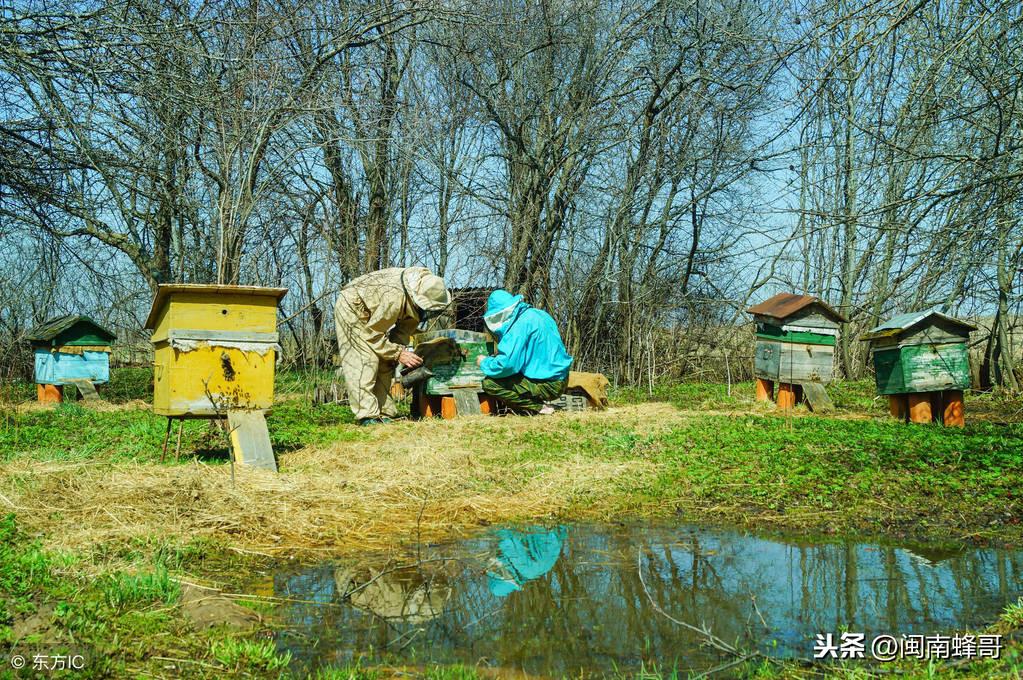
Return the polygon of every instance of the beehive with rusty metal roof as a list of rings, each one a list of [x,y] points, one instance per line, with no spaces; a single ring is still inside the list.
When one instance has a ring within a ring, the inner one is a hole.
[[[756,325],[756,343],[754,365],[754,376],[765,380],[796,384],[808,382],[829,383],[833,377],[834,352],[841,325],[848,320],[822,299],[814,296],[789,293],[780,293],[761,303],[751,307],[746,311],[755,317]]]

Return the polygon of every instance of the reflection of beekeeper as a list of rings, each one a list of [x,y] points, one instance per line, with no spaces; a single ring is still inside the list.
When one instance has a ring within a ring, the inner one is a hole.
[[[498,556],[493,560],[487,573],[489,590],[497,597],[504,597],[515,591],[521,590],[524,583],[541,577],[551,570],[560,556],[566,532],[564,526],[550,531],[544,530],[529,533],[510,530],[499,530]]]
[[[451,298],[443,279],[422,267],[384,269],[355,278],[342,290],[334,309],[341,367],[352,410],[361,424],[384,423],[395,416],[395,406],[389,392],[397,362],[411,369],[422,364],[422,358],[407,349],[410,337],[419,324],[442,312],[449,306]]]
[[[347,598],[356,607],[385,619],[394,619],[413,624],[426,623],[442,614],[447,601],[451,596],[451,588],[443,583],[436,583],[414,570],[408,569],[390,573],[371,570],[360,580],[355,569],[338,568],[335,572],[335,591],[343,598]]]

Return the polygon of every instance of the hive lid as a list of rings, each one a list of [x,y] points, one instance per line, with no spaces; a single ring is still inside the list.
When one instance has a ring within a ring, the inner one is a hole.
[[[178,293],[205,293],[229,296],[271,296],[279,301],[289,290],[285,288],[275,288],[256,286],[224,285],[213,284],[160,284],[144,327],[148,329],[155,329],[158,312],[164,306],[171,295]]]
[[[86,315],[66,315],[51,319],[30,330],[26,338],[31,342],[50,342],[79,323],[83,323],[91,327],[95,334],[110,341],[116,339],[116,334],[103,327]]]
[[[950,323],[971,331],[977,330],[976,326],[936,310],[925,310],[907,313],[895,316],[872,329],[860,337],[861,342],[898,335],[934,317],[942,319]]]
[[[785,318],[813,304],[818,304],[833,321],[846,324],[849,320],[824,301],[816,296],[802,295],[791,293],[780,293],[765,301],[749,308],[747,312],[754,315],[768,316],[779,319]]]

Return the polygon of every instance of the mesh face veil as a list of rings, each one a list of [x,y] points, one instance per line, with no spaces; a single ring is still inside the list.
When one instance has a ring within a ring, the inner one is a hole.
[[[491,332],[498,332],[507,324],[519,302],[518,299],[507,307],[484,317],[485,324]]]

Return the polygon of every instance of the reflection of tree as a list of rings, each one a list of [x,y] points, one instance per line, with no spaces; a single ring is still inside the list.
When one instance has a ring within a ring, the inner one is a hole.
[[[702,646],[703,638],[654,613],[640,583],[636,566],[637,549],[643,553],[643,574],[651,597],[670,615],[697,626],[706,625],[717,637],[749,647],[748,621],[760,621],[750,605],[752,595],[782,653],[808,656],[814,633],[847,629],[866,632],[936,632],[995,613],[1022,591],[1023,555],[976,551],[953,554],[935,563],[895,547],[843,544],[799,545],[723,532],[649,528],[607,531],[575,526],[552,559],[554,542],[515,535],[530,560],[505,567],[521,576],[517,589],[497,596],[488,585],[501,542],[512,534],[497,532],[445,550],[395,574],[396,581],[379,578],[387,607],[343,597],[356,584],[364,584],[394,565],[362,566],[354,579],[328,566],[276,579],[277,595],[334,604],[328,607],[293,604],[284,615],[320,644],[320,652],[290,638],[284,644],[301,659],[317,653],[333,662],[354,652],[385,651],[438,663],[486,661],[546,675],[575,675],[581,670],[629,670],[654,663],[662,668],[705,669],[719,662],[717,653]]]

